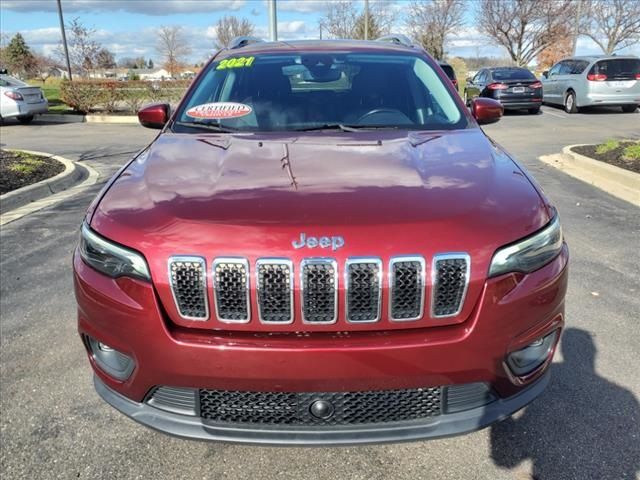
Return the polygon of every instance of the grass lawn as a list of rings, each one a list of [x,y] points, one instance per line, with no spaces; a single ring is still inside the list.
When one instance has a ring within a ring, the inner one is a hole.
[[[31,85],[41,87],[49,103],[49,112],[59,114],[70,114],[75,113],[73,110],[60,100],[60,80],[51,78],[46,80],[43,85],[42,80],[34,79],[26,81]]]
[[[625,140],[619,140],[611,139],[602,144],[596,145],[588,145],[580,147],[574,147],[573,150],[579,153],[603,162],[638,173],[640,173],[640,142]]]

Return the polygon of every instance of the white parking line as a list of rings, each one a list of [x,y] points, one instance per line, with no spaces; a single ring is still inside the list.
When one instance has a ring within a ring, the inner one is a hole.
[[[543,110],[544,114],[548,114],[558,118],[568,119],[568,115],[563,112],[561,113],[557,111],[551,107],[543,107]]]

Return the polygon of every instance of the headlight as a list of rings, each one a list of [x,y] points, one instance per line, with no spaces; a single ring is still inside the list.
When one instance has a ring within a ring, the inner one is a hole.
[[[138,253],[110,242],[94,233],[86,224],[82,225],[79,251],[82,259],[89,265],[100,272],[113,278],[124,276],[133,277],[144,280],[150,280],[150,273],[145,259]]]
[[[557,214],[552,221],[542,229],[531,236],[517,242],[517,243],[498,249],[492,259],[489,271],[489,277],[500,275],[504,273],[515,272],[529,273],[540,268],[549,262],[561,252],[563,241],[562,231]]]

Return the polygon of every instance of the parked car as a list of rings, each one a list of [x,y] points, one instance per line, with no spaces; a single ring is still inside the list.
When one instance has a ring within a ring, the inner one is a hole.
[[[548,72],[543,72],[544,102],[549,104],[562,105],[567,113],[577,113],[582,107],[601,106],[619,106],[625,114],[634,112],[640,104],[640,58],[633,56],[594,56],[592,57],[575,57],[563,60],[556,64]]]
[[[452,66],[446,62],[442,61],[438,61],[439,66],[440,66],[447,76],[451,81],[457,90],[459,90],[458,81],[454,70]]]
[[[482,69],[472,78],[467,81],[463,95],[465,103],[469,103],[471,99],[479,97],[493,98],[501,103],[505,109],[526,109],[532,114],[537,114],[541,107],[543,95],[542,83],[528,69],[517,67],[496,67]]]
[[[400,43],[349,41],[295,41],[268,43],[244,40],[215,54],[171,114],[168,103],[144,107],[138,114],[143,126],[160,129],[158,136],[110,180],[86,212],[73,262],[79,331],[95,374],[95,387],[105,401],[140,423],[170,434],[191,438],[277,444],[346,444],[433,438],[477,430],[520,409],[543,392],[549,378],[549,367],[563,327],[568,257],[557,211],[522,166],[488,138],[478,125],[497,121],[504,111],[498,101],[476,97],[468,110],[436,63],[424,50]]]
[[[17,79],[7,75],[0,74],[0,120],[15,117],[20,123],[27,124],[31,122],[36,114],[46,113],[48,110],[48,102],[44,95],[42,89],[36,86],[31,86]]]

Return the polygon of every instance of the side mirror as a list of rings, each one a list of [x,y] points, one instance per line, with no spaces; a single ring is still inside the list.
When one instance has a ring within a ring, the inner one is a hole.
[[[170,105],[165,103],[156,103],[154,104],[146,105],[138,111],[138,118],[141,125],[147,128],[158,129],[162,129],[167,122],[170,116]]]
[[[543,71],[542,74],[543,77],[548,78],[549,71],[547,70],[545,71]]]
[[[473,77],[467,77],[465,81],[467,82],[465,83],[472,83],[473,79]]]
[[[473,116],[480,125],[490,124],[499,121],[504,112],[504,108],[498,101],[483,97],[478,97],[471,100],[471,112]]]

